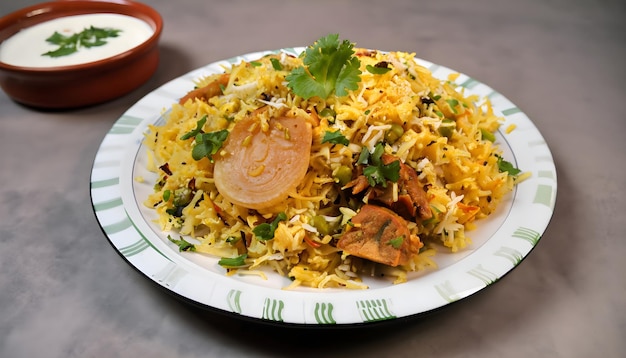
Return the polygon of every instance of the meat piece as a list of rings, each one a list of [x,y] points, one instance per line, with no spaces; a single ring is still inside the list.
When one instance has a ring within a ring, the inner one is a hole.
[[[370,187],[369,182],[365,176],[361,175],[359,175],[354,179],[347,183],[343,188],[343,189],[347,189],[352,188],[352,194],[355,195],[360,193]]]
[[[393,187],[389,184],[387,187],[377,186],[366,193],[368,202],[377,202],[382,204],[396,212],[405,218],[411,220],[418,218],[425,220],[431,218],[432,214],[426,193],[423,188],[421,183],[415,170],[404,163],[400,162],[399,178],[397,182],[398,188],[397,200],[394,201]],[[351,192],[354,196],[370,188],[369,182],[360,169],[356,177],[342,188],[347,189],[352,188]],[[386,165],[399,160],[397,157],[384,153],[381,158],[382,162]]]
[[[222,88],[228,84],[230,78],[230,74],[222,74],[215,80],[204,87],[198,88],[189,92],[183,97],[179,100],[179,104],[184,104],[187,100],[192,99],[199,99],[204,101],[208,101],[212,97],[222,94]]]
[[[337,247],[354,256],[391,266],[406,265],[419,250],[422,245],[419,238],[410,234],[406,220],[387,208],[369,204],[363,206],[356,216],[352,218],[353,227],[342,235],[338,242]]]
[[[388,205],[393,209],[409,212],[411,218],[418,217],[424,220],[431,218],[432,214],[428,200],[427,195],[422,186],[415,170],[409,166],[401,162],[398,184],[399,190],[398,201]],[[385,165],[389,164],[398,159],[390,154],[383,154],[381,159]]]

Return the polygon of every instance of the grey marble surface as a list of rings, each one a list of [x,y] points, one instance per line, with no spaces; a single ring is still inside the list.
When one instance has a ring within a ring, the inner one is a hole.
[[[263,1],[145,0],[163,15],[165,27],[161,43],[162,59],[157,73],[139,89],[111,102],[79,110],[48,112],[35,110],[16,104],[0,91],[0,357],[205,357],[277,356],[448,357],[626,357],[626,232],[625,225],[626,149],[626,5],[622,0],[582,1],[558,0],[392,1],[323,0],[315,1]],[[167,81],[210,62],[254,51],[304,45],[333,31],[363,47],[416,52],[419,57],[458,70],[492,86],[521,108],[536,124],[552,150],[558,173],[558,194],[554,218],[537,247],[516,269],[490,288],[428,316],[380,327],[329,332],[265,327],[202,311],[171,297],[124,262],[108,243],[92,211],[89,193],[90,170],[99,143],[119,116],[139,99]],[[36,1],[0,1],[0,17]]]

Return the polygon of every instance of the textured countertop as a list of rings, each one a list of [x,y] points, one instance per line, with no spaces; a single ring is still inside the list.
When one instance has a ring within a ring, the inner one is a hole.
[[[616,0],[590,2],[562,0],[388,1],[276,1],[145,0],[163,15],[165,27],[161,42],[161,63],[155,75],[144,85],[124,97],[99,105],[72,111],[38,111],[16,104],[0,91],[0,357],[206,357],[275,356],[454,357],[626,357],[626,231],[624,221],[626,170],[626,71],[625,2]],[[522,109],[539,129],[551,149],[557,169],[558,192],[554,216],[538,245],[517,268],[489,288],[432,314],[389,325],[329,331],[276,328],[253,324],[199,309],[177,300],[128,265],[109,244],[92,211],[89,182],[92,165],[100,143],[115,121],[138,100],[161,85],[189,71],[215,61],[254,51],[306,45],[327,33],[337,33],[361,47],[415,52],[418,57],[455,69],[493,87]],[[36,1],[17,0],[0,2],[0,17]]]

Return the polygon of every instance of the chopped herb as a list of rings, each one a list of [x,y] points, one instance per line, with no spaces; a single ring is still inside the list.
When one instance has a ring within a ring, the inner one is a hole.
[[[280,221],[283,221],[287,219],[286,213],[282,212],[277,215],[277,216],[272,223],[264,223],[260,224],[253,229],[253,232],[259,240],[264,240],[262,241],[269,240],[274,238],[274,233]]]
[[[367,147],[363,147],[358,159],[357,160],[357,164],[359,164],[363,165],[367,164],[370,156],[370,153]]]
[[[100,46],[107,44],[106,38],[116,38],[122,30],[107,28],[99,28],[92,26],[85,28],[82,32],[74,34],[70,36],[66,36],[55,31],[54,34],[47,38],[46,41],[51,44],[60,46],[55,50],[46,52],[42,54],[42,56],[57,57],[66,56],[77,52],[80,47],[88,48]]]
[[[196,123],[196,127],[192,130],[184,134],[180,139],[182,140],[186,140],[193,137],[197,136],[200,133],[202,133],[202,129],[207,119],[207,115],[203,115]]]
[[[228,268],[233,267],[239,267],[245,265],[245,259],[247,258],[247,254],[245,253],[243,254],[233,258],[222,258],[217,262],[220,266]]]
[[[228,130],[224,129],[223,130],[207,133],[200,133],[196,135],[196,141],[195,145],[192,150],[192,158],[198,161],[205,157],[209,159],[212,163],[213,161],[212,155],[216,154],[221,147],[223,143],[227,138],[229,134]]]
[[[404,240],[404,236],[401,236],[397,237],[388,241],[388,244],[392,246],[395,249],[400,249],[402,246]]]
[[[304,54],[303,65],[295,69],[286,77],[289,87],[297,96],[307,99],[316,96],[326,100],[332,93],[339,97],[347,95],[347,90],[356,90],[361,79],[360,60],[354,55],[353,44],[347,40],[339,41],[337,34],[331,34],[316,41],[314,45],[308,47]]]
[[[374,152],[370,153],[368,149],[364,148],[361,153],[357,162],[359,164],[370,164],[363,169],[363,174],[367,179],[371,187],[372,186],[380,185],[386,188],[387,184],[387,180],[394,182],[397,182],[399,178],[400,167],[400,163],[399,159],[388,164],[383,164],[381,159],[384,149],[382,143],[378,143],[375,147]]]
[[[179,240],[177,240],[168,235],[167,237],[169,241],[170,241],[178,246],[180,252],[187,251],[196,251],[196,249],[195,245],[187,241],[181,236]]]
[[[393,182],[397,182],[399,178],[400,162],[397,160],[389,164],[381,164],[374,166],[369,166],[364,169],[363,173],[367,178],[370,186],[376,186],[374,185],[379,184],[386,188],[386,181],[389,180]]]
[[[257,61],[253,61],[249,62],[251,66],[256,67],[258,67],[262,66],[262,63]]]
[[[386,73],[390,71],[392,69],[386,66],[387,64],[388,63],[384,62],[385,66],[379,66],[380,63],[375,65],[376,66],[368,65],[366,67],[367,71],[373,74],[377,75],[381,75]]]
[[[169,201],[169,199],[171,195],[171,191],[168,189],[163,192],[163,199],[165,202]]]
[[[516,168],[509,162],[505,160],[500,156],[496,156],[498,157],[497,161],[498,167],[500,172],[506,172],[510,175],[514,176],[518,175],[521,171],[521,170]]]
[[[283,69],[283,67],[279,60],[275,58],[271,58],[270,61],[274,70],[279,71]]]
[[[370,111],[369,109],[364,112],[365,115],[369,115],[371,113],[371,109]]]
[[[332,132],[328,131],[325,131],[325,133],[321,143],[325,143],[328,142],[332,144],[341,144],[347,147],[350,143],[348,139],[339,131]]]

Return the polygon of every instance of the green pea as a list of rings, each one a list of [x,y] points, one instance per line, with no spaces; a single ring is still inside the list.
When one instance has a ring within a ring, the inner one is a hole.
[[[336,169],[336,170],[334,174],[334,177],[336,181],[337,182],[342,186],[346,185],[352,178],[352,169],[347,166],[343,165]]]
[[[388,143],[392,144],[396,142],[404,133],[404,129],[401,125],[394,123],[390,126],[392,127],[386,131],[385,135],[385,139]]]

